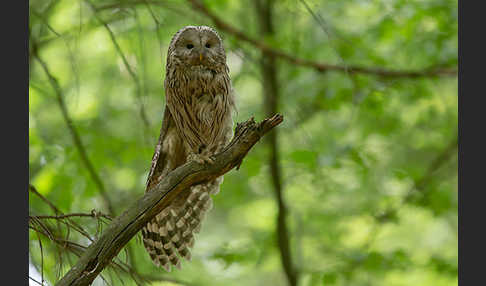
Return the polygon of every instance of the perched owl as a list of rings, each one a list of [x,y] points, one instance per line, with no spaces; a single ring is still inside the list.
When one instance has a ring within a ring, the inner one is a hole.
[[[235,105],[223,43],[215,30],[205,26],[187,26],[178,31],[173,37],[168,48],[165,81],[166,106],[159,139],[153,156],[151,169],[147,181],[146,192],[156,185],[170,172],[179,166],[191,160],[212,163],[211,156],[219,152],[229,141],[232,135],[232,115]],[[170,271],[172,265],[180,268],[180,257],[191,259],[190,249],[194,244],[194,234],[199,232],[204,215],[213,207],[210,195],[218,193],[222,177],[210,182],[194,186],[182,192],[177,198],[142,229],[144,245],[154,263]]]

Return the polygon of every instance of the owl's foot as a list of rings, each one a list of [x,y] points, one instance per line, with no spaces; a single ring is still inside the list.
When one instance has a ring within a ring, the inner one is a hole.
[[[189,161],[194,161],[201,164],[207,163],[212,164],[214,163],[214,161],[211,157],[207,155],[199,154],[198,154],[193,153],[189,155],[188,158]]]
[[[194,161],[201,164],[207,163],[212,164],[214,163],[214,161],[210,153],[207,148],[200,148],[200,152],[198,153],[193,153],[189,154],[188,159],[190,161]]]

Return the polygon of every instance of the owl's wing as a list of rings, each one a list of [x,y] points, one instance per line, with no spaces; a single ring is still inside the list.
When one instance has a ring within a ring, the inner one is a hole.
[[[167,136],[168,131],[174,124],[172,117],[169,110],[166,105],[163,117],[161,129],[158,141],[152,158],[152,162],[150,171],[147,179],[146,186],[146,192],[154,186],[160,181],[160,177],[164,169],[164,165],[166,164],[167,158],[167,153],[162,151],[163,143]]]
[[[187,259],[192,258],[189,250],[194,244],[194,233],[198,232],[200,227],[200,223],[206,212],[212,204],[211,198],[200,191],[201,187],[197,187],[192,191],[183,193],[173,202],[146,225],[142,229],[143,242],[146,249],[154,263],[163,267],[170,272],[170,264],[180,268],[180,260],[177,254]],[[166,106],[159,138],[153,155],[151,168],[147,180],[146,192],[152,189],[171,171],[185,162],[185,154],[182,141],[176,129],[174,121],[169,110]]]
[[[152,260],[156,265],[161,266],[170,271],[172,265],[178,268],[182,267],[180,258],[191,259],[190,249],[194,244],[194,234],[198,233],[203,219],[212,206],[213,201],[210,195],[218,192],[222,177],[210,182],[194,186],[180,193],[175,200],[142,228],[143,243]],[[158,142],[153,156],[151,169],[147,181],[147,191],[152,189],[170,172],[179,166],[185,163],[187,159],[184,144],[189,139],[196,139],[190,131],[194,126],[180,124],[192,120],[185,120],[184,115],[191,115],[181,112],[184,108],[177,105],[177,101],[170,102],[171,95],[175,96],[170,88],[166,88],[166,96],[168,103],[165,109],[162,126]],[[231,135],[231,127],[228,131]]]

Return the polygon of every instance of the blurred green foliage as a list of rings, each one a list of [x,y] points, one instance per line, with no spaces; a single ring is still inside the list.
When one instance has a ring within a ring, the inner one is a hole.
[[[280,110],[286,120],[278,129],[284,192],[289,215],[290,243],[295,266],[300,275],[299,285],[457,285],[457,77],[389,78],[342,72],[320,72],[283,61],[278,62],[278,79],[281,89]],[[64,213],[108,211],[98,188],[83,162],[60,110],[57,97],[44,72],[32,53],[33,42],[52,74],[58,79],[69,114],[96,172],[101,179],[116,213],[120,214],[130,202],[142,196],[153,152],[159,133],[165,101],[163,85],[166,53],[171,36],[184,25],[210,25],[214,24],[185,1],[161,0],[92,1],[94,9],[85,1],[31,0],[30,7],[29,157],[30,183]],[[306,9],[302,1],[276,0],[274,13],[276,34],[272,39],[260,39],[275,48],[305,59],[328,63],[405,70],[457,66],[457,1],[453,0],[334,0],[305,2],[322,21],[318,22]],[[286,285],[277,246],[276,229],[277,206],[270,180],[267,145],[259,143],[246,158],[239,171],[231,171],[225,177],[221,193],[214,197],[215,204],[197,238],[192,262],[183,262],[183,269],[167,273],[153,266],[138,237],[129,242],[131,255],[129,265],[147,277],[178,279],[189,285]],[[238,113],[235,121],[264,117],[262,85],[258,64],[260,50],[230,34],[220,30],[226,46],[231,77],[237,96]],[[42,260],[37,234],[29,230],[31,261],[52,285],[78,257],[60,250],[46,237],[41,235],[43,250]],[[256,11],[250,1],[205,1],[206,6],[223,20],[257,39]],[[133,280],[121,271],[107,269],[102,274],[110,285],[133,285]],[[48,205],[31,193],[29,197],[30,215],[54,214]],[[86,247],[90,242],[61,223],[58,233]],[[93,218],[72,218],[93,236],[102,227]],[[137,78],[132,76],[123,61],[120,50]],[[153,285],[178,285],[173,283],[152,280]],[[127,254],[123,251],[117,256],[124,262]],[[111,29],[113,38],[100,19]],[[96,286],[106,283],[97,278]]]

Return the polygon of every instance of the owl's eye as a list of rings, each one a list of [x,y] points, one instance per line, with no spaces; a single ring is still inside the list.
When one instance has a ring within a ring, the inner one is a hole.
[[[191,49],[195,46],[192,44],[187,44],[187,46],[185,46],[189,49]]]
[[[208,43],[206,43],[205,46],[206,48],[210,48],[212,46]]]

